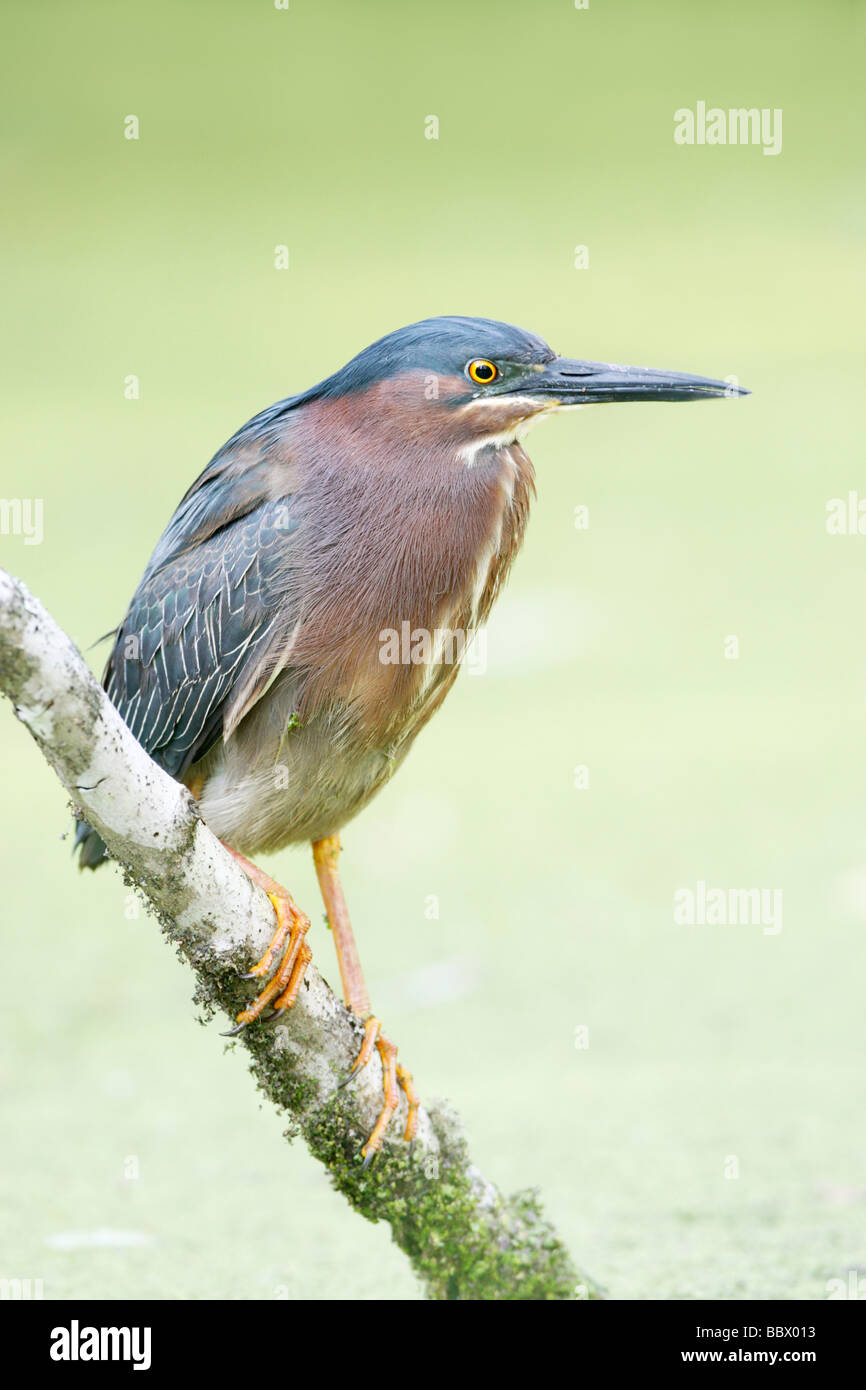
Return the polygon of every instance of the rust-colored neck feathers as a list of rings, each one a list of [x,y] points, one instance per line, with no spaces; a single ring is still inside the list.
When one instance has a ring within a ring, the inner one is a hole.
[[[412,700],[448,689],[457,667],[432,673],[414,662],[382,663],[383,632],[453,630],[468,632],[484,622],[522,541],[534,484],[533,467],[515,438],[520,422],[486,404],[476,411],[467,389],[465,405],[440,406],[435,395],[437,380],[414,375],[378,384],[363,393],[309,402],[289,418],[282,442],[297,480],[292,504],[300,520],[298,562],[303,573],[304,615],[291,652],[291,665],[307,672],[302,701],[308,710],[337,695],[362,706],[363,721],[382,733],[400,725]]]

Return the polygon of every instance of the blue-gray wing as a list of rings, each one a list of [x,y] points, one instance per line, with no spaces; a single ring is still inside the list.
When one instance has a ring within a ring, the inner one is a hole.
[[[227,714],[254,703],[279,668],[297,619],[297,596],[292,583],[292,546],[297,524],[289,497],[260,502],[190,545],[165,546],[165,537],[144,575],[118,632],[104,677],[105,690],[140,743],[171,775],[180,776],[221,737]]]

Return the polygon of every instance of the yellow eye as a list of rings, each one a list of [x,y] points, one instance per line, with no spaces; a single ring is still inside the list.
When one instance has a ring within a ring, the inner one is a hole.
[[[470,378],[478,384],[488,384],[496,379],[499,374],[497,367],[490,361],[486,359],[475,359],[468,364],[467,371]]]

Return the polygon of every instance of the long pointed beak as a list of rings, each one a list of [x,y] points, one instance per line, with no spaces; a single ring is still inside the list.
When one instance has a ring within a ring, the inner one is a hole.
[[[559,357],[547,364],[541,371],[528,376],[519,389],[523,395],[544,397],[565,406],[601,402],[619,402],[643,400],[660,401],[681,401],[745,395],[751,394],[746,389],[727,382],[694,375],[647,368],[577,360]]]

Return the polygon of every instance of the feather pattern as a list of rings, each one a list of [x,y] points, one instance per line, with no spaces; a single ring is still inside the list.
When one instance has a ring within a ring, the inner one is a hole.
[[[239,684],[245,683],[253,694],[257,679],[267,671],[291,616],[281,601],[280,576],[284,552],[292,534],[290,498],[262,503],[218,529],[192,550],[182,549],[148,569],[121,624],[105,675],[105,690],[143,746],[168,771],[181,777],[188,767],[203,756],[221,734],[225,710]]]

